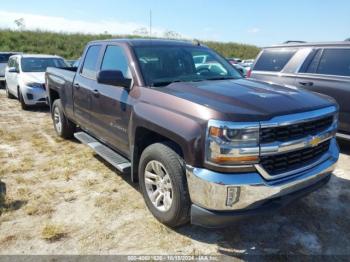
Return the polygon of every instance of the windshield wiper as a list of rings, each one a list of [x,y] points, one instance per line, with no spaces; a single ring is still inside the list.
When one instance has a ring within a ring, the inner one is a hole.
[[[165,81],[153,82],[151,85],[151,87],[158,87],[167,86],[173,83],[182,82],[184,81],[178,80],[174,80],[172,81]]]
[[[208,78],[204,80],[210,80],[208,81],[215,80],[227,80],[238,79],[234,77],[214,77],[212,78]]]

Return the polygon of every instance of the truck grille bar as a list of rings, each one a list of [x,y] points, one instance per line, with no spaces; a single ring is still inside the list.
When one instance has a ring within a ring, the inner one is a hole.
[[[267,128],[262,128],[260,131],[260,143],[264,144],[266,143],[270,143],[278,141],[279,142],[284,142],[299,139],[309,135],[313,136],[318,134],[328,129],[333,123],[334,116],[329,116],[324,118],[307,122],[290,125],[286,126]]]
[[[332,140],[335,136],[337,129],[337,107],[329,107],[323,109],[291,115],[276,117],[269,121],[261,122],[260,137],[260,162],[256,167],[263,177],[268,180],[278,179],[295,174],[313,165],[326,160],[329,152]]]
[[[330,143],[330,139],[329,141],[324,142],[313,148],[308,148],[291,152],[289,153],[275,155],[269,156],[261,157],[261,161],[260,163],[264,169],[268,172],[270,176],[273,176],[292,171],[311,164],[316,161],[326,153],[329,149]]]

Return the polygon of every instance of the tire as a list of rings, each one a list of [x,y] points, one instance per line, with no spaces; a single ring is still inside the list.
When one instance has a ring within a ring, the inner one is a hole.
[[[148,208],[153,215],[157,219],[162,223],[170,227],[176,227],[185,224],[189,221],[189,217],[191,203],[188,191],[187,182],[185,174],[185,166],[184,161],[172,148],[172,144],[168,143],[156,143],[147,147],[142,153],[139,165],[139,176],[140,190],[143,195],[145,201]],[[152,202],[151,197],[157,191],[162,193],[158,193],[158,196],[153,198],[153,200],[158,198],[163,193],[163,201],[159,201],[159,207],[155,205],[156,200]],[[160,172],[163,176],[162,182],[154,182],[158,179],[153,177],[155,176],[161,177],[154,171],[160,167],[161,168]],[[171,203],[169,206],[169,196],[171,196]],[[168,189],[169,185],[171,186],[171,190]],[[163,202],[163,207],[160,206]],[[152,168],[158,166],[157,168]]]
[[[25,102],[22,94],[19,88],[18,91],[18,98],[21,105],[22,110],[28,110],[29,106],[25,104]]]
[[[65,116],[63,110],[62,106],[61,101],[62,100],[58,99],[56,100],[55,100],[52,106],[52,117],[55,130],[58,136],[59,136],[65,139],[68,139],[73,137],[76,127],[76,125]]]
[[[15,97],[15,96],[11,94],[8,88],[6,80],[4,86],[5,86],[6,94],[7,98],[12,99],[16,98]]]

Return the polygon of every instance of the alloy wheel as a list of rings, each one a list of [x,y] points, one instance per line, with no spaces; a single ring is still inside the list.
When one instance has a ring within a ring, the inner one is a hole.
[[[147,165],[145,169],[144,179],[146,189],[148,196],[155,208],[162,212],[165,212],[169,210],[172,204],[173,198],[173,188],[170,177],[167,171],[161,162],[155,160],[151,160]]]

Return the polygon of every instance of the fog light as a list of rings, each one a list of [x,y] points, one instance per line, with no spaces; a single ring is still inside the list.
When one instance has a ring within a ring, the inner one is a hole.
[[[239,201],[240,193],[240,187],[228,187],[227,190],[227,195],[226,206],[232,207],[233,205]]]
[[[27,96],[28,100],[33,100],[33,94],[27,93]]]

